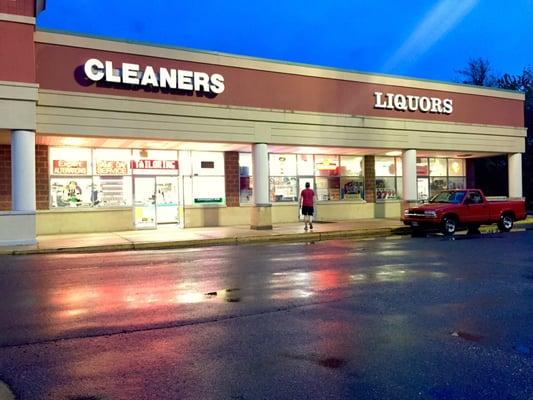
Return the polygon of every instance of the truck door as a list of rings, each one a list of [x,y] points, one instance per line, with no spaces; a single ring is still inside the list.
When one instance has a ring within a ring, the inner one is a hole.
[[[480,191],[473,190],[468,193],[464,201],[465,209],[463,220],[466,223],[472,223],[481,224],[489,221],[490,215],[490,211],[487,203],[484,199]]]

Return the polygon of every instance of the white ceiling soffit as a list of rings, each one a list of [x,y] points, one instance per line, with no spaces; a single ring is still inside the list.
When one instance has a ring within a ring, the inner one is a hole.
[[[186,142],[159,140],[151,140],[120,138],[82,137],[37,135],[36,143],[40,145],[58,146],[113,148],[176,150],[215,151],[228,151],[251,152],[251,145],[244,143],[221,143],[199,142]],[[388,149],[354,148],[315,146],[293,146],[269,144],[269,153],[323,154],[360,155],[396,156],[401,155],[401,149]],[[467,152],[433,151],[417,151],[417,157],[428,157],[473,158],[494,156],[499,154]],[[7,140],[2,143],[9,144],[9,135],[5,135]],[[0,134],[0,145],[2,141]]]

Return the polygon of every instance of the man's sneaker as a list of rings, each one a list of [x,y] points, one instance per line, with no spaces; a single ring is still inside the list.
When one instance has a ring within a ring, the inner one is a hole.
[[[310,222],[309,227],[312,231],[313,227],[313,224],[311,223]]]
[[[307,231],[308,229],[307,223],[306,225],[305,223],[304,231]]]

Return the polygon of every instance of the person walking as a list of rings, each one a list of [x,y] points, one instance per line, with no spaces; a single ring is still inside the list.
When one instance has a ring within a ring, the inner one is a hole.
[[[308,223],[310,229],[313,229],[312,219],[314,212],[314,201],[315,195],[314,191],[310,187],[310,183],[306,181],[305,188],[301,191],[300,200],[300,204],[301,212],[304,217],[304,221],[305,225],[304,230],[307,231],[308,229]]]

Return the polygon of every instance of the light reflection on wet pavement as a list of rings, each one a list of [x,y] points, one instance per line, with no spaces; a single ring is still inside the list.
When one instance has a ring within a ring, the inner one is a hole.
[[[246,303],[245,308],[270,308],[288,301],[298,305],[347,296],[355,287],[367,284],[409,281],[419,279],[443,279],[447,274],[436,270],[441,264],[435,261],[388,264],[367,267],[364,273],[351,273],[362,269],[355,261],[368,259],[368,255],[354,250],[355,245],[338,242],[333,252],[321,246],[306,258],[299,254],[267,258],[254,268],[262,268],[267,261],[270,270],[241,271],[247,264],[235,268],[223,257],[210,257],[214,253],[224,253],[228,250],[218,248],[209,250],[206,258],[199,260],[188,260],[184,257],[171,263],[172,252],[167,252],[168,256],[160,256],[162,263],[150,259],[147,267],[140,262],[149,254],[130,253],[124,258],[111,253],[106,262],[99,256],[47,256],[39,268],[40,282],[33,281],[38,275],[30,277],[30,285],[18,282],[22,286],[14,295],[15,301],[25,294],[24,300],[14,304],[2,303],[2,309],[16,305],[25,315],[17,321],[17,325],[28,324],[23,336],[16,330],[10,335],[10,321],[0,316],[0,321],[7,329],[8,333],[2,337],[0,345],[50,340],[78,335],[85,329],[91,329],[92,334],[128,330],[138,330],[151,325],[166,326],[176,320],[194,322],[222,314],[231,306],[226,303]],[[406,251],[396,249],[397,245],[385,243],[372,255],[377,258],[405,260]],[[236,313],[243,309],[239,304],[229,310]],[[105,264],[101,267],[95,267],[94,257]],[[10,293],[10,282],[5,280],[5,293]],[[57,269],[55,265],[68,265],[68,270]],[[186,252],[183,254],[198,257],[198,253]],[[28,276],[30,268],[19,272]],[[43,325],[34,322],[45,321]]]
[[[532,233],[477,241],[479,248],[472,248],[471,242],[418,239],[363,241],[335,241],[294,245],[221,247],[198,250],[33,257],[0,258],[0,292],[5,297],[0,306],[0,379],[6,378],[24,399],[67,399],[97,396],[104,398],[311,398],[391,398],[456,399],[484,395],[478,398],[522,398],[533,390],[527,378],[533,376],[533,315],[530,308],[533,295]],[[90,391],[69,391],[70,381]],[[475,386],[461,373],[463,369],[477,379]],[[39,385],[51,387],[45,396],[39,395]],[[117,374],[123,374],[123,385],[113,385]],[[34,371],[38,376],[32,384],[33,376],[21,371]],[[294,392],[294,382],[303,389]],[[29,384],[28,393],[20,389]],[[317,386],[317,381],[331,384]]]

